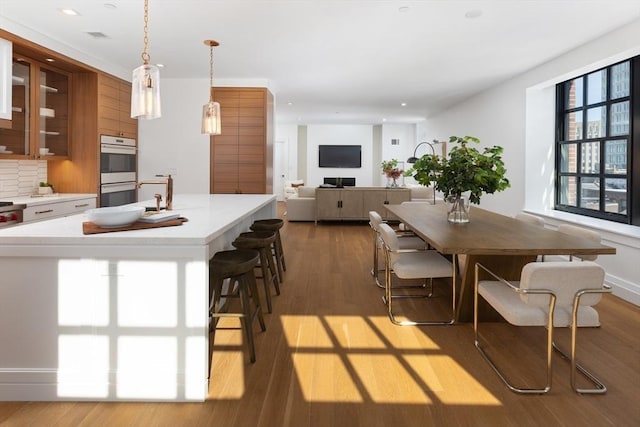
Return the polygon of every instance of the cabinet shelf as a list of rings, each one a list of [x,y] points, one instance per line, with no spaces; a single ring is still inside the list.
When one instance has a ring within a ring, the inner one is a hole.
[[[41,84],[40,87],[43,91],[51,93],[58,93],[58,89],[57,88]]]
[[[53,118],[55,118],[55,110],[50,108],[41,107],[40,110],[40,117]]]

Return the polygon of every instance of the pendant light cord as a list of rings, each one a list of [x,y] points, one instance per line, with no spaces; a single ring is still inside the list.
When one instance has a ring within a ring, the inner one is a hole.
[[[210,47],[210,102],[214,102],[213,91],[213,44],[211,44]]]
[[[143,51],[141,55],[143,62],[146,66],[150,61],[150,56],[148,53],[148,0],[144,0],[144,39],[143,37],[144,46]]]

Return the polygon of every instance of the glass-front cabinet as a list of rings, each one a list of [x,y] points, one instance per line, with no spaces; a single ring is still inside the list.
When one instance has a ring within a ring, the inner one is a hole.
[[[69,149],[69,121],[70,99],[69,92],[70,78],[68,73],[30,59],[15,55],[13,60],[12,93],[12,114],[11,127],[7,129],[0,129],[0,158],[13,158],[48,159],[53,158],[68,157]]]

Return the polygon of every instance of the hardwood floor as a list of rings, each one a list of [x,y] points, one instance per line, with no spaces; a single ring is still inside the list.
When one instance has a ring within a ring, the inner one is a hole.
[[[170,404],[166,403],[20,402],[0,403],[0,425],[5,426],[251,426],[496,426],[636,426],[640,420],[640,308],[608,295],[598,307],[603,327],[579,331],[579,359],[606,383],[609,391],[603,396],[580,396],[570,389],[568,364],[554,355],[553,390],[546,396],[519,396],[507,390],[473,346],[473,332],[470,323],[444,327],[401,327],[390,324],[380,298],[383,291],[376,287],[371,276],[371,236],[368,224],[286,223],[282,233],[288,269],[281,296],[273,296],[274,313],[265,315],[268,330],[262,334],[255,323],[256,364],[250,364],[237,319],[224,319],[220,326],[232,327],[216,332],[208,401],[204,403]],[[530,383],[542,377],[544,332],[498,324],[482,324],[491,354],[507,368],[514,381]],[[399,303],[405,311],[444,311],[449,300],[441,285],[432,300],[404,300]],[[558,341],[566,347],[569,337],[563,330]]]

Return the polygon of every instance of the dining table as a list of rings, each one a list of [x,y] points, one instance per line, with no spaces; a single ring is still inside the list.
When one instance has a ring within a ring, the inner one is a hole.
[[[453,260],[453,279],[456,283],[456,322],[470,322],[473,317],[473,292],[476,263],[480,263],[507,280],[519,280],[522,268],[525,264],[536,261],[540,255],[596,255],[615,254],[617,249],[586,238],[569,235],[552,229],[533,224],[475,206],[470,207],[470,221],[466,223],[452,223],[447,220],[447,206],[443,203],[407,203],[396,205],[385,205],[386,209],[417,235],[428,243],[430,247]],[[486,321],[500,319],[497,314],[488,304],[484,303],[479,306],[479,318]]]

